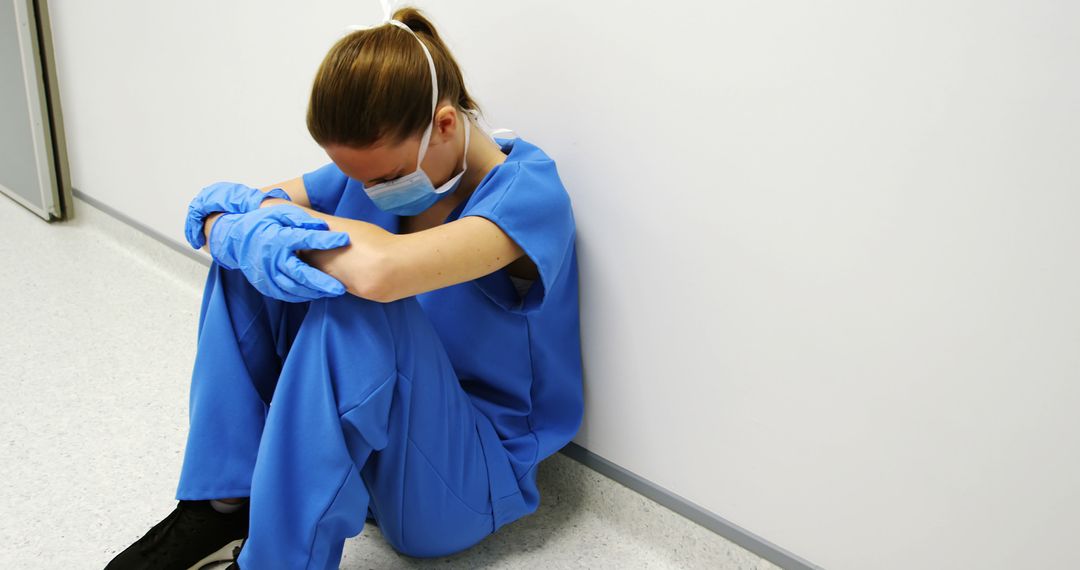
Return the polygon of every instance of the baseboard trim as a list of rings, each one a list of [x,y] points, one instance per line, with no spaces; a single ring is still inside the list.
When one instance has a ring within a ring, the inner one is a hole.
[[[95,208],[132,227],[170,248],[208,267],[211,263],[208,257],[200,254],[194,249],[180,245],[175,241],[167,238],[163,234],[128,216],[75,188],[72,188],[72,194],[79,199],[86,202]],[[79,215],[76,210],[75,216]]]
[[[786,570],[821,570],[821,567],[813,564],[753,533],[622,467],[594,453],[575,443],[571,442],[560,451],[564,455],[706,528],[732,542]],[[118,220],[136,229],[176,251],[207,266],[211,263],[207,258],[188,247],[184,247],[155,230],[72,187],[73,195]]]
[[[822,570],[820,567],[717,515],[695,504],[675,493],[641,477],[634,473],[602,457],[575,443],[571,442],[561,450],[563,454],[667,508],[716,533],[732,542],[786,570]]]

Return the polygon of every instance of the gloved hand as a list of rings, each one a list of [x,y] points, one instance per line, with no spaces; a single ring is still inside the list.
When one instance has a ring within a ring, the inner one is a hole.
[[[288,204],[259,208],[243,214],[223,214],[212,224],[210,236],[210,251],[214,260],[227,269],[240,269],[255,288],[267,296],[290,302],[302,302],[344,294],[346,287],[335,278],[301,261],[296,254],[297,249],[332,249],[349,244],[349,234],[344,232],[330,232],[326,221],[310,215],[299,207]]]
[[[185,225],[185,238],[194,249],[201,249],[205,243],[203,223],[208,215],[215,212],[244,213],[258,208],[263,200],[270,197],[291,200],[284,190],[277,187],[266,192],[239,183],[227,182],[217,182],[202,189],[198,195],[194,197],[190,203]]]

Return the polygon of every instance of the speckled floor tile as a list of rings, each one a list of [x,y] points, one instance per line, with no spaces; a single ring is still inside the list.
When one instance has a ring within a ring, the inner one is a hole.
[[[0,224],[6,237],[0,243],[0,292],[6,317],[0,320],[0,418],[0,506],[0,569],[99,568],[171,510],[187,427],[188,384],[195,352],[196,325],[206,266],[177,252],[77,199],[76,219],[49,224],[0,195]],[[393,568],[657,568],[764,569],[777,567],[740,547],[559,453],[541,464],[539,475],[543,503],[535,514],[509,524],[468,551],[443,559],[413,559],[396,554],[371,524],[345,545],[343,569]]]

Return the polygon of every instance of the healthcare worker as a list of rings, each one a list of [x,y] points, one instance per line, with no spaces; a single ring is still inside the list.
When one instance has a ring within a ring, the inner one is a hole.
[[[315,78],[307,115],[308,130],[333,162],[265,191],[231,182],[206,187],[190,204],[186,231],[193,248],[208,247],[213,258],[203,295],[190,397],[190,428],[173,512],[110,562],[109,569],[188,569],[227,559],[241,569],[337,569],[345,540],[360,533],[366,521],[377,525],[396,552],[413,557],[441,557],[467,549],[506,524],[534,512],[538,505],[537,464],[567,444],[577,432],[583,413],[575,227],[570,200],[550,156],[522,138],[493,138],[477,124],[478,107],[465,87],[459,67],[429,21],[414,8],[402,8],[379,25],[353,30],[331,47]]]

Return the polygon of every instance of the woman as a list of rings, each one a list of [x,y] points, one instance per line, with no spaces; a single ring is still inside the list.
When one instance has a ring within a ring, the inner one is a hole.
[[[573,439],[583,414],[575,228],[570,201],[550,157],[523,139],[491,139],[474,121],[479,109],[464,86],[459,67],[429,21],[416,9],[404,8],[383,25],[350,33],[334,45],[319,68],[308,107],[307,129],[333,162],[264,192],[238,184],[217,183],[192,200],[186,231],[194,248],[208,246],[213,258],[203,296],[191,391],[189,435],[176,497],[178,508],[110,563],[109,568],[187,568],[234,558],[239,568],[337,568],[345,539],[361,532],[367,516],[398,552],[415,557],[440,557],[463,550],[538,507],[537,464]]]

